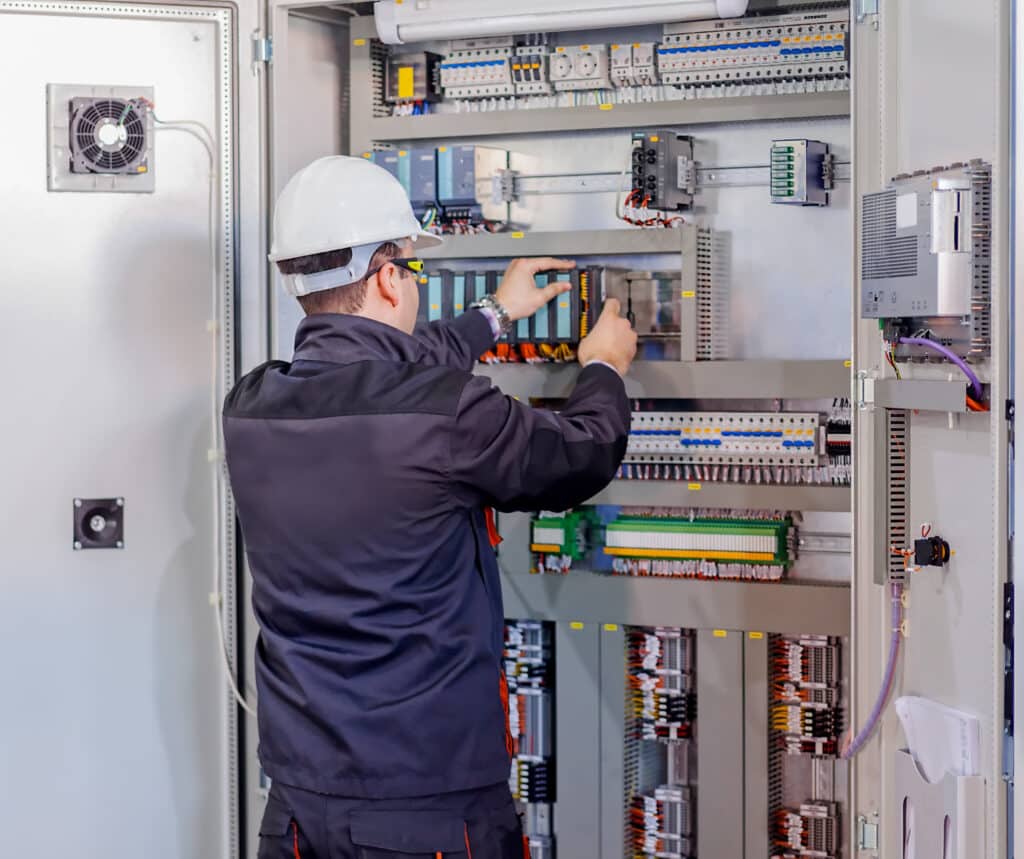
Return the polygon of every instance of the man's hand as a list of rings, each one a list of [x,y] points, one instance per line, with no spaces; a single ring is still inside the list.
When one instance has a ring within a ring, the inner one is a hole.
[[[578,351],[579,363],[583,366],[596,361],[611,365],[623,376],[628,372],[637,350],[637,335],[627,320],[620,316],[620,302],[613,298],[605,302],[602,313],[592,331],[581,341]]]
[[[534,277],[539,273],[553,270],[558,271],[567,271],[575,268],[575,262],[550,258],[538,258],[534,259],[516,259],[511,262],[494,296],[496,301],[504,307],[513,322],[534,315],[539,309],[558,296],[571,290],[570,282],[551,284],[543,288],[537,287]]]

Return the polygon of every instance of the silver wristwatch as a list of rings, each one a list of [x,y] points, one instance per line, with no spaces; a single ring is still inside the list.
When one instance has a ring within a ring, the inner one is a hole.
[[[506,309],[497,301],[493,295],[486,295],[481,298],[470,305],[470,309],[488,309],[494,314],[502,334],[508,333],[512,326],[512,321]]]

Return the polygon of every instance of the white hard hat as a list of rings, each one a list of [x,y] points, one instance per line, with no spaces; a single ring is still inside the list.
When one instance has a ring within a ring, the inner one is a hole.
[[[274,215],[272,248],[268,258],[273,262],[338,250],[410,239],[417,250],[441,244],[441,238],[424,231],[414,214],[407,195],[400,182],[387,171],[364,158],[333,156],[316,160],[293,176],[279,197]]]

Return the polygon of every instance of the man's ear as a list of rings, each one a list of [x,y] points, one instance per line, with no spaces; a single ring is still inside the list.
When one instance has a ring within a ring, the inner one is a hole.
[[[370,288],[376,288],[383,300],[393,307],[397,307],[400,299],[399,267],[386,263],[383,268],[374,276],[375,282]]]

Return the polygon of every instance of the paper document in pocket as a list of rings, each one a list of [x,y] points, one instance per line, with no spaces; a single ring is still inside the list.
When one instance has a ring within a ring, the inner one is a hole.
[[[896,699],[895,708],[903,727],[909,750],[925,779],[932,784],[940,782],[947,773],[959,776],[974,776],[979,774],[980,758],[980,723],[977,717],[925,698],[909,696]]]

